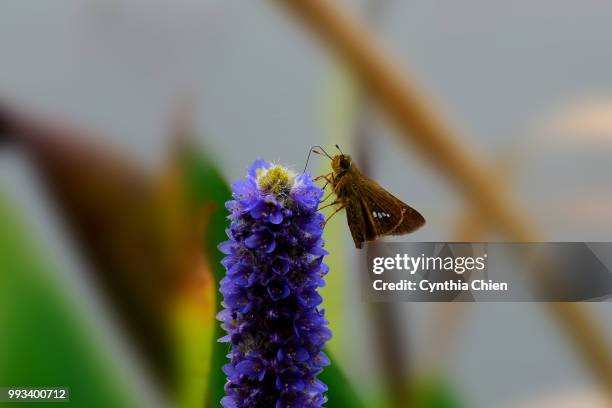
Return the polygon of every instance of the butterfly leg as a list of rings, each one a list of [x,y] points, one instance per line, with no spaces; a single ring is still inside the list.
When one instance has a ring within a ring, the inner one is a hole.
[[[333,175],[333,173],[329,172],[331,173],[321,175],[314,178],[313,181],[318,181],[324,179],[329,182],[330,182],[329,176],[330,177],[334,176]]]
[[[325,226],[330,219],[339,212],[346,207],[344,206],[346,205],[342,205],[338,207],[332,214],[327,217],[323,225],[324,228]]]
[[[313,181],[316,181],[324,179],[326,181],[322,188],[324,190],[325,190],[327,186],[331,184],[333,185],[333,182],[334,178],[333,173],[329,173],[329,174],[319,176],[313,179]]]
[[[326,179],[326,182],[322,188],[324,191],[326,187],[331,184],[333,187],[335,184],[334,173],[330,173],[325,179]],[[330,179],[331,176],[331,181]],[[332,189],[333,191],[333,188]]]
[[[327,208],[340,203],[338,200],[336,200],[332,202],[323,206],[323,207],[318,208],[319,211],[323,209]]]
[[[330,193],[319,202],[322,203],[326,201],[333,195],[334,195],[334,192],[332,191],[330,192],[328,192]]]

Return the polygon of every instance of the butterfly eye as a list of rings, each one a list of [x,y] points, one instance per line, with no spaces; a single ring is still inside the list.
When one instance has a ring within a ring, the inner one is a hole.
[[[346,158],[347,157],[342,157],[340,160],[340,167],[343,169],[347,170],[351,167],[351,163],[350,159]]]

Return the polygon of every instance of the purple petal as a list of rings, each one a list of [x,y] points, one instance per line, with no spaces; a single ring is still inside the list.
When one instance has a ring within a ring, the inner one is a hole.
[[[222,398],[220,403],[223,408],[239,408],[239,407],[235,402],[233,398],[228,396],[226,396]]]
[[[272,165],[269,163],[261,159],[258,159],[254,161],[254,162],[249,168],[247,172],[249,178],[253,180],[257,180],[257,170],[260,169],[269,169]]]
[[[281,211],[279,210],[277,210],[271,214],[270,215],[268,219],[270,223],[277,225],[281,223],[283,220],[283,216]]]
[[[218,249],[223,253],[227,255],[233,254],[234,252],[235,246],[235,242],[230,240],[229,241],[225,241],[221,243],[218,245]]]

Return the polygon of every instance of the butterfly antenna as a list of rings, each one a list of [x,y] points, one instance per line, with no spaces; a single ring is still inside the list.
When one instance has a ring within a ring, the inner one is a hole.
[[[313,153],[327,156],[331,161],[332,159],[332,157],[320,146],[316,145],[316,146],[311,147],[308,154],[306,163],[304,168],[303,173],[306,171],[309,161],[311,154]],[[320,149],[323,153],[322,153],[317,150],[314,149],[316,148]]]
[[[335,146],[338,150],[338,152],[339,150],[341,154],[344,154],[340,148],[338,144],[335,145]]]
[[[313,148],[317,148],[321,150],[325,155],[326,156],[331,160],[333,160],[333,158],[327,153],[324,148],[318,145],[314,146],[313,147]],[[320,153],[315,151],[315,153],[321,154]]]

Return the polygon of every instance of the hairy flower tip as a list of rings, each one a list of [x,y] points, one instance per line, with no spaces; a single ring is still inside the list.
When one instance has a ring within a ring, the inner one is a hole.
[[[257,169],[257,184],[259,189],[263,192],[272,194],[278,197],[287,196],[290,191],[294,178],[288,169],[278,165],[273,165],[269,168],[261,167]]]
[[[322,300],[317,289],[325,284],[323,277],[329,269],[322,261],[327,252],[323,249],[322,228],[324,217],[317,211],[323,192],[313,182],[309,174],[294,175],[287,168],[258,160],[249,169],[246,178],[233,184],[233,199],[226,204],[230,214],[231,225],[227,232],[229,239],[218,247],[226,256],[222,261],[227,273],[220,283],[224,309],[217,315],[227,335],[219,340],[231,344],[230,362],[223,367],[228,379],[225,387],[226,395],[220,403],[224,408],[309,408],[322,407],[326,401],[326,386],[316,378],[329,361],[322,351],[325,344],[331,337],[321,304]]]

